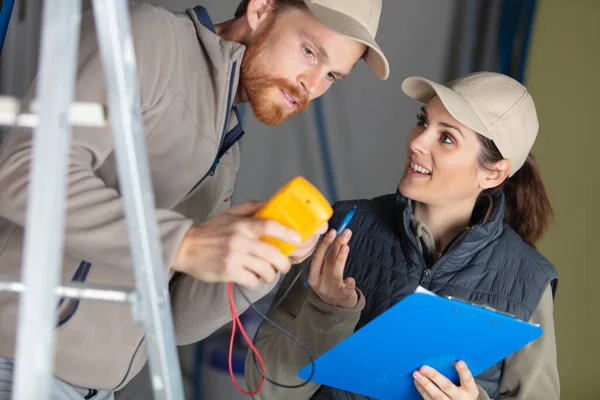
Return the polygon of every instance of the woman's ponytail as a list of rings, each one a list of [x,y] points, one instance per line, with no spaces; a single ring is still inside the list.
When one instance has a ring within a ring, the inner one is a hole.
[[[528,244],[534,248],[547,229],[553,217],[553,212],[545,186],[533,155],[529,154],[525,163],[513,176],[506,180],[499,186],[483,193],[492,194],[500,190],[504,191],[505,199],[505,222]],[[479,161],[482,166],[488,167],[504,158],[492,141],[478,134],[482,145],[482,150],[479,157]]]

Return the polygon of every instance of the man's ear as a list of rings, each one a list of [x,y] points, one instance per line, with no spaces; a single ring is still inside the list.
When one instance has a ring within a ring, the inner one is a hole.
[[[269,18],[275,10],[275,0],[250,0],[247,9],[245,17],[252,31],[258,30],[256,29],[263,24],[263,22]]]
[[[508,159],[504,159],[499,161],[492,166],[484,172],[483,180],[480,182],[479,187],[482,191],[488,189],[496,187],[503,183],[508,177],[511,167],[511,163]]]

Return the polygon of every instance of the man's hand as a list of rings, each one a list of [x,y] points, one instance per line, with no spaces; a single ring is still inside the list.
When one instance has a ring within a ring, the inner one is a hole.
[[[358,293],[355,287],[355,281],[352,277],[344,281],[343,277],[343,273],[349,250],[349,248],[347,244],[351,236],[351,231],[347,229],[336,239],[335,240],[336,230],[330,230],[324,238],[315,253],[311,261],[309,276],[309,284],[321,300],[331,305],[346,308],[351,308],[355,307],[358,301]],[[335,242],[326,258],[325,257],[330,246],[334,242],[334,238]]]
[[[414,383],[419,392],[425,400],[476,400],[479,395],[479,390],[469,369],[464,361],[459,361],[456,366],[460,380],[460,386],[457,386],[444,376],[434,369],[426,366],[422,367],[413,374],[415,379]]]
[[[278,272],[287,273],[291,267],[290,260],[275,246],[259,239],[263,236],[273,237],[292,244],[300,244],[301,238],[299,233],[275,221],[251,217],[265,204],[261,202],[246,202],[230,209],[202,224],[191,227],[181,243],[172,266],[176,270],[199,280],[210,282],[234,282],[250,288],[256,287],[261,279],[268,283],[273,282]]]
[[[308,258],[314,251],[321,235],[328,231],[327,230],[328,224],[326,223],[320,227],[316,233],[309,238],[298,247],[290,254],[289,258],[292,265],[299,264]]]

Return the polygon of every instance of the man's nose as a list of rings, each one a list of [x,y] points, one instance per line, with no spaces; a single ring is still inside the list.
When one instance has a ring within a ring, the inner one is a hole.
[[[315,69],[315,70],[310,69],[299,75],[298,80],[301,85],[306,92],[312,97],[316,96],[318,92],[320,80],[320,76],[319,71]]]

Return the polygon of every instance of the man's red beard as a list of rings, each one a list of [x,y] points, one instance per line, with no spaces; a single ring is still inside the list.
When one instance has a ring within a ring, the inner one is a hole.
[[[241,76],[241,81],[251,107],[257,119],[268,125],[276,125],[306,109],[309,103],[308,95],[284,78],[275,77],[269,74],[270,67],[264,59],[265,50],[268,46],[271,31],[274,25],[274,21],[267,25],[256,40],[248,45],[243,58]],[[282,99],[283,94],[278,93],[280,89],[286,92],[296,100],[296,107],[291,110],[286,107]]]

